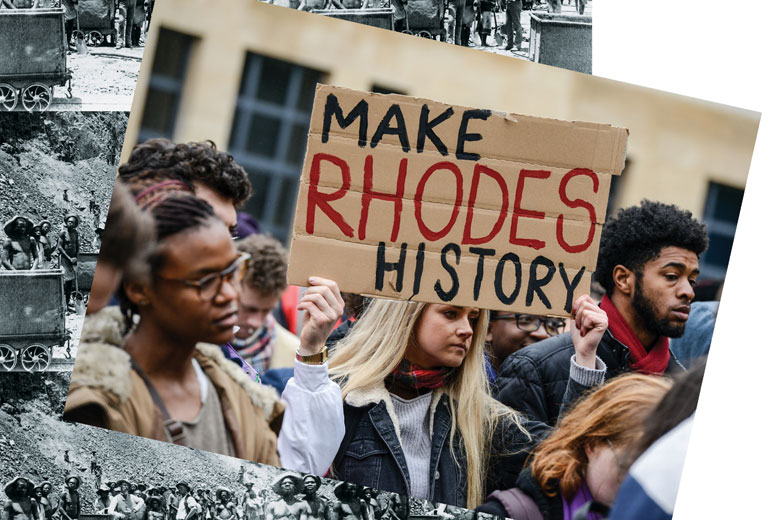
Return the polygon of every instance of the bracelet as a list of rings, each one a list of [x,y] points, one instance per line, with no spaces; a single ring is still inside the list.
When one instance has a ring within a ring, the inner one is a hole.
[[[328,358],[328,350],[325,346],[320,352],[314,354],[308,355],[304,355],[300,353],[300,351],[296,350],[296,359],[301,362],[306,364],[315,365],[320,365],[326,362]]]

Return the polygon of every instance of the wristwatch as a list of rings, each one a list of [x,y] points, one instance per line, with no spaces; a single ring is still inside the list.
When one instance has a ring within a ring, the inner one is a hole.
[[[328,358],[328,350],[325,346],[320,352],[314,354],[308,355],[304,355],[300,353],[300,351],[296,350],[296,359],[301,362],[306,364],[315,365],[320,365],[326,362]]]

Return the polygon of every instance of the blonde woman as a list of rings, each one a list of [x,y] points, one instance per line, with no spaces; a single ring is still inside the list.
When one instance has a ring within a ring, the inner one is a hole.
[[[374,300],[346,338],[337,345],[330,364],[331,374],[342,386],[346,434],[331,468],[334,477],[361,485],[434,501],[473,508],[482,503],[487,493],[513,485],[528,453],[548,427],[540,423],[527,423],[515,412],[491,398],[485,371],[484,343],[488,322],[487,311],[470,307],[381,300]],[[578,370],[597,375],[589,381],[580,381],[581,385],[598,384],[604,370],[588,370],[596,367],[595,347],[606,329],[606,315],[585,295],[574,303]]]

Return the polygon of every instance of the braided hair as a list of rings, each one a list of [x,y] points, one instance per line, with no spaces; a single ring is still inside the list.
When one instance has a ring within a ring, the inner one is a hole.
[[[204,227],[215,221],[220,222],[216,216],[210,204],[185,191],[172,192],[166,197],[147,210],[153,217],[155,224],[157,239],[157,245],[147,259],[152,277],[163,265],[165,258],[161,247],[166,239],[184,232]],[[121,312],[125,319],[126,333],[132,327],[135,317],[139,312],[137,306],[127,296],[121,285],[118,294]]]

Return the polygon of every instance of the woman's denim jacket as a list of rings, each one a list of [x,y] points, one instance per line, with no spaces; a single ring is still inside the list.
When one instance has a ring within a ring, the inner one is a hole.
[[[388,392],[383,388],[365,392],[357,390],[349,394],[345,401],[346,436],[331,471],[331,477],[373,488],[395,492],[405,496],[410,496],[410,482],[409,471],[399,439],[396,415],[389,412],[390,397]],[[466,459],[459,434],[455,435],[456,450],[450,450],[450,431],[452,420],[449,400],[443,392],[436,390],[431,405],[434,411],[432,426],[429,500],[464,507],[467,501],[467,468]],[[504,489],[513,485],[529,451],[535,443],[508,420],[498,428],[493,440],[493,452],[500,454],[488,461],[485,494],[497,489]]]

